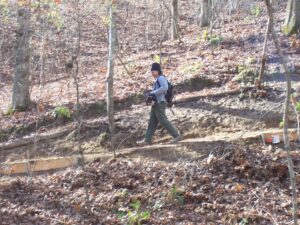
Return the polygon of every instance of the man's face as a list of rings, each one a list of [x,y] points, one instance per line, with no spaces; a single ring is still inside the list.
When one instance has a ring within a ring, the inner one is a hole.
[[[160,75],[159,74],[158,71],[151,71],[153,77],[156,78]]]

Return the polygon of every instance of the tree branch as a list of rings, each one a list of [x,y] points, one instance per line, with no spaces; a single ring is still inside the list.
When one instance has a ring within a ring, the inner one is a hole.
[[[288,116],[290,104],[291,92],[291,75],[289,70],[287,66],[287,61],[283,54],[277,35],[274,28],[274,18],[272,4],[271,6],[270,0],[265,0],[265,3],[267,7],[268,16],[269,16],[270,27],[270,31],[272,35],[273,41],[277,50],[279,57],[281,63],[284,69],[286,78],[286,96],[284,112],[284,142],[285,148],[287,152],[288,158],[288,165],[292,190],[293,213],[293,217],[294,225],[298,224],[297,220],[298,210],[297,197],[296,184],[295,173],[293,167],[293,162],[291,156],[290,149],[290,145],[288,133]]]

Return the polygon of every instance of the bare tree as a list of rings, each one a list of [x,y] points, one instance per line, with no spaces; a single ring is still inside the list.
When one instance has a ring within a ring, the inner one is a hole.
[[[117,32],[115,19],[116,17],[116,1],[112,0],[110,4],[110,12],[109,33],[109,53],[108,62],[107,83],[107,114],[109,123],[109,127],[111,138],[111,147],[114,151],[114,144],[115,146],[114,140],[115,130],[114,109],[114,92],[113,88],[114,78],[113,80],[114,72],[114,66],[117,49]]]
[[[170,9],[164,0],[162,0],[163,5],[168,12],[170,16],[172,19],[172,24],[171,29],[172,27],[171,33],[172,39],[179,39],[179,43],[182,43],[180,31],[179,22],[178,5],[178,0],[172,0],[172,9]],[[161,22],[162,25],[165,22]],[[163,16],[162,17],[163,19]]]
[[[31,16],[30,9],[27,5],[25,5],[19,9],[17,14],[18,18],[17,20],[19,25],[17,33],[16,32],[17,38],[17,43],[15,55],[15,74],[13,87],[12,106],[12,110],[20,110],[22,111],[27,109],[31,103],[29,90],[30,86],[30,41],[31,35],[30,24],[30,20]]]
[[[286,16],[285,25],[286,29],[286,33],[289,34],[300,33],[300,0],[289,0],[288,2]]]
[[[262,83],[264,79],[265,66],[267,59],[267,48],[268,40],[270,32],[270,22],[268,19],[268,23],[266,31],[264,43],[262,56],[260,69],[258,78],[256,83],[256,87],[259,89],[263,88],[262,87]]]
[[[296,185],[295,172],[293,166],[293,162],[291,156],[290,149],[290,145],[288,131],[288,118],[291,96],[291,77],[290,72],[287,66],[287,62],[285,57],[284,56],[279,43],[277,35],[274,28],[274,18],[272,4],[271,6],[270,0],[265,0],[265,1],[267,8],[269,19],[270,27],[270,31],[277,51],[279,55],[280,61],[284,69],[286,77],[286,98],[284,108],[284,142],[285,148],[287,152],[288,158],[288,165],[292,190],[293,204],[293,215],[294,225],[298,225],[297,218],[298,211],[297,196]]]
[[[179,37],[179,21],[178,4],[178,0],[172,0],[172,27],[171,38],[175,40],[177,40]]]
[[[198,23],[201,27],[205,27],[209,26],[212,19],[212,0],[199,0],[199,12],[200,16],[198,22]]]

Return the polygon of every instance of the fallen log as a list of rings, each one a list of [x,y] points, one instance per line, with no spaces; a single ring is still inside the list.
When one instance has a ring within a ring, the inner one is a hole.
[[[32,144],[36,141],[37,142],[49,139],[52,139],[57,138],[63,136],[67,134],[73,130],[73,125],[71,125],[61,130],[50,133],[45,133],[33,135],[35,134],[33,134],[29,136],[26,136],[22,138],[14,140],[10,142],[1,143],[0,146],[0,151],[19,147],[27,145]]]
[[[40,142],[40,141],[52,139],[59,138],[66,135],[74,130],[75,124],[71,124],[60,130],[53,131],[49,133],[33,134],[32,135],[21,138],[7,142],[3,143],[0,143],[0,151],[5,150],[7,150],[32,144],[35,142]],[[82,127],[83,128],[87,128],[91,129],[98,128],[106,124],[107,124],[105,120],[95,120],[90,122],[88,121],[84,121]]]
[[[173,101],[174,104],[179,103],[183,103],[189,101],[194,101],[198,100],[202,98],[216,97],[220,97],[228,95],[233,95],[253,89],[253,87],[243,87],[245,88],[240,88],[232,90],[217,93],[207,94],[197,94],[185,97],[178,98]]]

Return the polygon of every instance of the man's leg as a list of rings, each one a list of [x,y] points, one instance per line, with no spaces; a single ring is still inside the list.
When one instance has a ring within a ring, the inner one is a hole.
[[[174,138],[180,137],[179,136],[180,134],[178,132],[175,127],[171,124],[166,115],[166,104],[165,102],[161,102],[161,103],[156,104],[155,109],[155,114],[158,121],[172,136]]]
[[[154,107],[156,106],[152,106],[149,120],[148,125],[147,131],[145,135],[145,141],[151,143],[153,137],[158,124],[158,121],[156,116]]]

